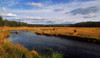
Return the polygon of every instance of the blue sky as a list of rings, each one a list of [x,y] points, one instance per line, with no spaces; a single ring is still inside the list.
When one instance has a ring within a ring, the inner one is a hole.
[[[0,0],[0,16],[3,16],[4,19],[19,21],[20,21],[33,24],[62,24],[75,23],[79,22],[94,21],[100,21],[100,0]]]

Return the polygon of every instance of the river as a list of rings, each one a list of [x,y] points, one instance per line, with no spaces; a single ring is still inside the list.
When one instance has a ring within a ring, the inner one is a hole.
[[[95,44],[91,43],[89,43],[77,41],[66,39],[52,36],[38,35],[37,34],[24,31],[18,31],[19,33],[20,34],[12,33],[16,31],[14,31],[13,30],[9,38],[7,39],[11,42],[15,44],[18,43],[19,43],[24,46],[30,50],[36,50],[38,53],[49,54],[53,52],[58,52],[63,54],[64,56],[64,58],[100,58],[100,45]],[[46,49],[48,48],[53,49],[51,51],[47,51]]]

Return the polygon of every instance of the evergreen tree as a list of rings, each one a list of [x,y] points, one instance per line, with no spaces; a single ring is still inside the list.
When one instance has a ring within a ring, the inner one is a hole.
[[[4,21],[4,26],[7,27],[9,26],[8,21],[6,18]]]
[[[0,17],[0,27],[4,26],[3,25],[3,19],[1,15]]]

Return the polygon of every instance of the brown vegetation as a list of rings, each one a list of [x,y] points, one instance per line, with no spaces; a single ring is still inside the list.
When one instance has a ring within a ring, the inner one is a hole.
[[[0,27],[0,58],[55,58],[53,57],[58,58],[62,58],[62,55],[58,53],[53,54],[50,56],[43,54],[44,55],[39,55],[36,51],[32,50],[34,51],[29,51],[28,49],[23,46],[19,44],[14,44],[10,43],[7,39],[8,36],[9,38],[10,32],[9,30],[25,30],[38,29],[42,29],[40,28],[35,28],[21,27],[16,27],[18,28],[12,27],[14,28],[6,27]],[[18,32],[17,33],[18,35]]]
[[[59,35],[74,36],[76,36],[84,38],[91,38],[100,39],[100,28],[98,27],[1,27],[0,30],[4,31],[7,30],[25,30],[29,32],[35,32],[39,34],[43,34],[54,35],[58,36]],[[37,29],[40,31],[28,31],[31,30],[35,30],[33,29]]]
[[[53,57],[51,58],[56,57],[58,57],[60,55],[60,58],[62,58],[62,55],[61,54],[57,53],[59,54],[54,54],[50,56],[44,55],[38,55],[38,54],[37,52],[33,50],[34,51],[28,51],[28,49],[27,49],[21,45],[19,44],[13,45],[15,44],[13,44],[6,40],[8,39],[5,39],[9,36],[10,32],[9,30],[24,30],[29,32],[33,32],[35,31],[28,31],[31,30],[37,29],[40,31],[36,31],[34,32],[41,35],[42,35],[42,34],[50,36],[55,36],[67,38],[75,40],[78,40],[92,42],[90,41],[97,43],[97,42],[100,43],[100,28],[98,27],[88,27],[90,28],[86,27],[0,27],[0,58],[12,58],[10,57],[15,58],[24,58],[22,57],[27,58],[35,58],[33,57],[37,58],[35,57],[40,58],[45,58],[49,57],[47,58]]]
[[[52,36],[52,35],[55,36],[64,37],[73,39],[78,40],[76,39],[80,40],[85,41],[83,40],[88,41],[92,42],[90,41],[95,42],[100,41],[100,29],[98,26],[97,28],[95,27],[91,28],[93,27],[51,27],[53,28],[45,31],[39,31],[35,33],[40,34],[42,34]]]
[[[1,31],[0,29],[0,58],[39,58],[39,55],[38,55],[34,53],[32,53],[26,49],[26,48],[19,44],[13,45],[15,44],[13,44],[6,40],[8,39],[5,39],[9,36],[10,32],[11,31]]]

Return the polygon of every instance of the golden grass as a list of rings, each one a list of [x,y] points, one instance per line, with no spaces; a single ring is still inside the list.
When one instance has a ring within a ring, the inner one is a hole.
[[[93,38],[99,40],[100,40],[100,28],[99,27],[51,27],[53,28],[46,31],[39,31],[35,33],[41,34],[54,35],[58,36],[58,35],[71,36],[75,36],[83,38]],[[73,31],[76,30],[76,32]],[[52,29],[54,28],[55,30]]]
[[[38,53],[37,52],[33,50],[34,51],[28,51],[28,49],[27,49],[21,45],[19,44],[13,45],[15,44],[13,44],[6,40],[8,39],[5,39],[9,36],[10,32],[7,30],[26,30],[26,31],[35,29],[39,29],[42,31],[37,31],[34,33],[42,34],[40,35],[45,34],[53,36],[51,35],[60,36],[58,35],[70,36],[76,36],[84,38],[94,38],[98,40],[100,40],[100,27],[0,27],[0,58],[62,58],[62,55],[58,53],[55,53],[50,56],[46,55],[38,55]],[[43,30],[43,29],[47,29],[48,30]],[[31,32],[35,32],[33,31],[28,31]],[[77,32],[74,31],[75,29],[76,31]]]
[[[13,44],[6,40],[8,39],[5,39],[9,36],[10,32],[11,31],[0,31],[0,58],[39,58],[39,55],[38,55],[34,53],[30,53],[32,52],[27,50],[29,49],[27,49],[23,46],[19,44],[13,45],[15,44]]]
[[[0,30],[4,31],[7,30],[27,30],[40,29],[52,29],[52,27],[47,28],[49,27],[0,27]]]
[[[62,57],[62,55],[58,53],[53,54],[50,56],[43,54],[44,55],[39,55],[36,51],[32,50],[34,51],[30,51],[23,46],[19,44],[13,44],[8,41],[7,38],[10,34],[10,31],[7,30],[25,30],[38,29],[46,29],[41,27],[42,28],[34,28],[30,27],[32,28],[24,27],[16,27],[18,28],[12,27],[14,28],[8,27],[0,27],[0,58],[55,58],[53,57],[58,58],[59,58],[59,54],[60,56],[60,58]]]
[[[89,38],[93,38],[100,39],[100,27],[0,27],[0,30],[4,31],[7,30],[26,30],[26,31],[31,32],[35,32],[40,34],[44,34],[45,32],[45,34],[54,35],[55,34],[56,35],[63,34],[61,35],[75,36],[84,37]],[[34,29],[39,29],[40,30],[45,29],[49,29],[45,31],[37,31],[39,32],[33,31],[29,31],[28,30],[33,30]],[[73,31],[76,30],[76,33]],[[53,29],[54,29],[54,30],[53,31]]]

